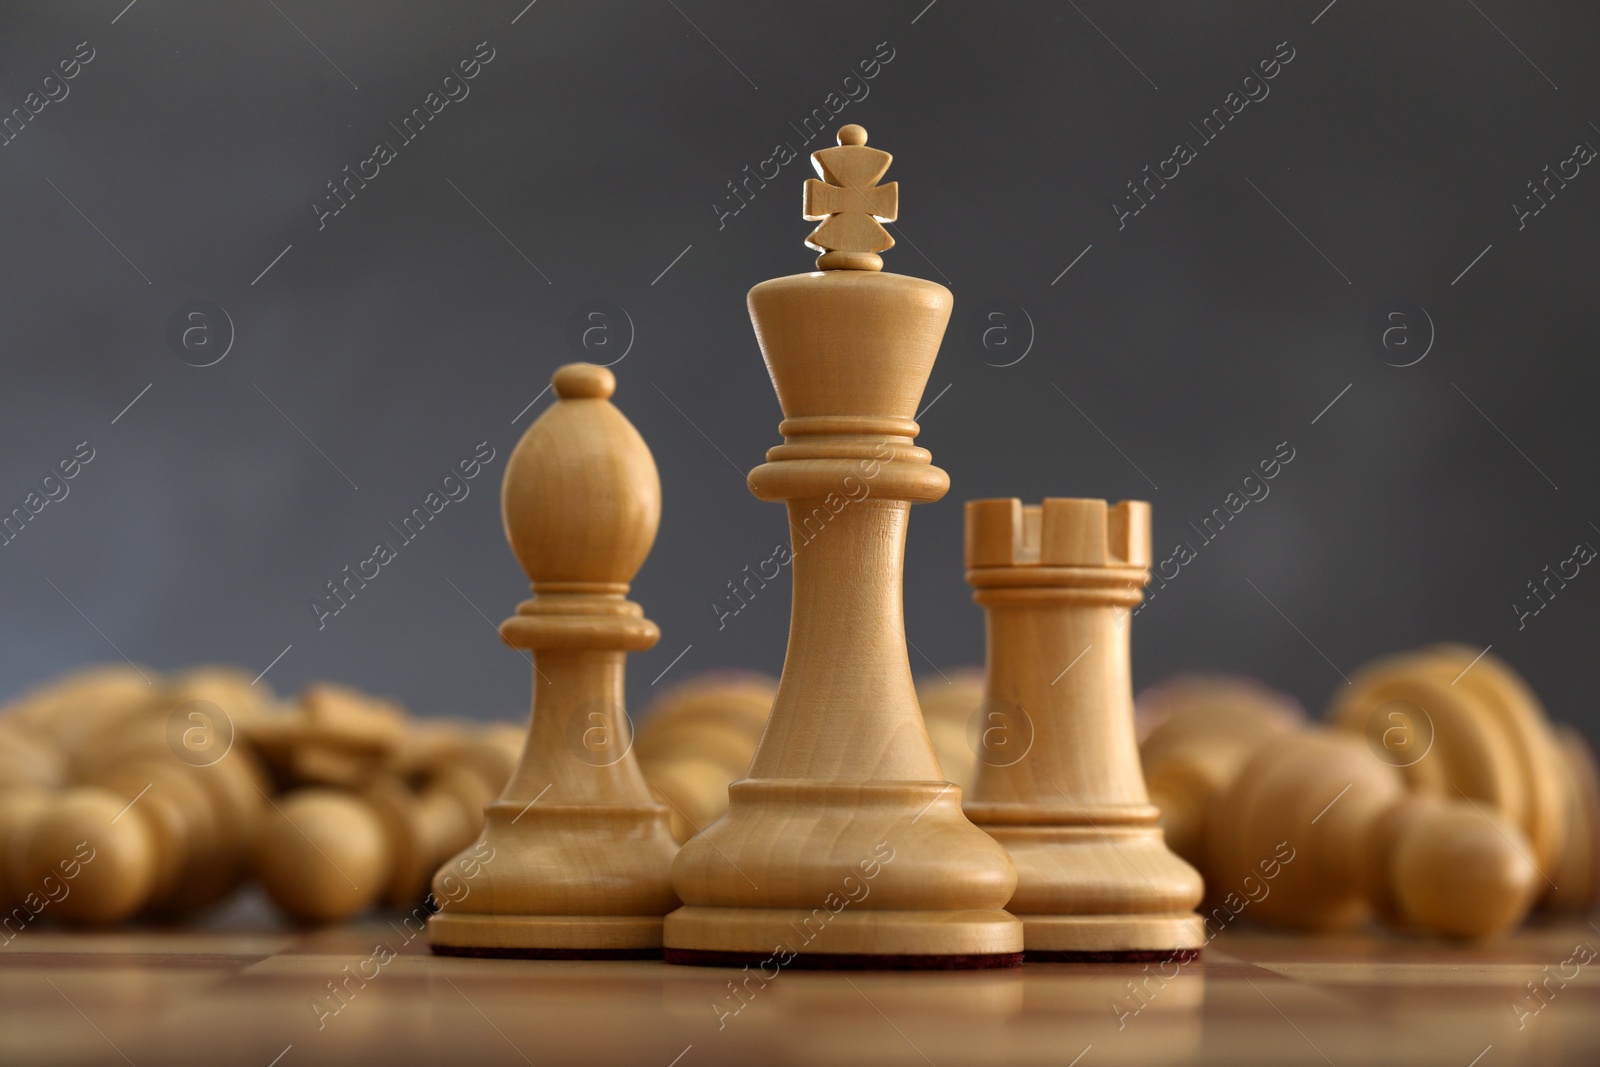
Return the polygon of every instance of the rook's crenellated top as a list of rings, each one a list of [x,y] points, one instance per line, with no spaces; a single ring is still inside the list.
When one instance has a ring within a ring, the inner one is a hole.
[[[1046,498],[1041,505],[1026,505],[1016,498],[971,501],[966,505],[966,567],[971,568],[1004,567],[1150,567],[1150,510],[1148,502],[1124,501],[1111,505],[1100,499]]]

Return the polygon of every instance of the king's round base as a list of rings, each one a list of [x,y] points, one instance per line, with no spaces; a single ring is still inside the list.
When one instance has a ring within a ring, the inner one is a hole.
[[[769,966],[977,969],[1018,965],[1023,948],[1022,924],[1003,907],[1015,890],[1016,872],[998,842],[968,822],[960,810],[960,789],[943,780],[833,781],[746,779],[730,784],[728,813],[682,847],[673,863],[674,886],[684,905],[666,915],[663,942],[668,962],[715,964],[772,961]]]
[[[1022,964],[1021,928],[1014,918],[1004,911],[919,911],[770,909],[685,906],[666,916],[664,957],[668,963],[707,966],[769,966],[805,969],[961,970],[1012,967]]]
[[[954,955],[884,955],[817,953],[796,956],[784,967],[800,970],[863,971],[940,971],[997,969],[1019,967],[1023,962],[1023,953],[966,956]],[[699,950],[665,950],[664,961],[674,965],[736,968],[759,968],[776,964],[772,953],[715,952]]]
[[[1176,913],[1171,915],[1107,916],[1018,915],[1024,926],[1025,955],[1028,962],[1151,962],[1165,960],[1189,961],[1197,958],[1207,940],[1203,920],[1193,913]]]
[[[545,959],[618,959],[661,958],[663,921],[660,917],[612,916],[530,916],[454,914],[444,911],[431,917],[427,927],[433,953],[443,955]]]

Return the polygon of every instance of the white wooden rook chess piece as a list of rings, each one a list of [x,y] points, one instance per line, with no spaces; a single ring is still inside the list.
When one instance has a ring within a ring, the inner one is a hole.
[[[959,788],[945,780],[921,719],[908,662],[903,617],[903,556],[910,503],[937,500],[948,490],[948,477],[914,441],[916,412],[952,308],[952,294],[938,283],[880,272],[879,253],[893,243],[878,221],[896,217],[896,188],[876,185],[892,157],[866,145],[866,131],[849,125],[839,132],[839,146],[813,154],[822,182],[808,182],[805,217],[824,220],[808,243],[822,252],[816,272],[770,280],[751,289],[747,304],[785,417],[779,428],[785,439],[748,478],[760,499],[786,502],[792,543],[794,596],[786,662],[769,722],[746,779],[732,783],[725,816],[685,844],[673,867],[673,884],[685,905],[665,920],[666,959],[677,963],[833,967],[993,967],[1020,963],[1021,926],[1003,907],[1015,888],[1015,873],[1002,848],[962,816]]]
[[[1135,733],[1130,672],[1129,610],[1140,602],[1149,567],[1149,507],[1146,503],[1054,498],[1032,507],[1012,498],[969,502],[966,513],[966,576],[987,616],[987,704],[973,731],[980,764],[965,812],[1004,845],[1018,869],[1018,889],[1008,908],[1023,921],[1029,961],[1191,957],[1206,943],[1203,921],[1192,911],[1204,892],[1199,872],[1167,848],[1143,782]]]
[[[433,895],[445,905],[429,922],[430,943],[437,953],[546,958],[594,958],[660,955],[662,917],[677,904],[669,878],[674,850],[667,807],[654,801],[633,753],[623,688],[626,653],[654,647],[660,631],[625,594],[654,542],[660,515],[660,484],[654,460],[634,426],[609,402],[616,380],[605,367],[571,363],[557,370],[552,381],[559,400],[529,428],[509,460],[501,497],[507,537],[532,582],[533,594],[500,629],[508,645],[534,650],[534,686],[530,734],[520,765],[498,800],[488,806],[480,841],[439,869]]]

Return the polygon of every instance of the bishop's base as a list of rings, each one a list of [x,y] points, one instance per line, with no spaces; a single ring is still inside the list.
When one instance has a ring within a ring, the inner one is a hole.
[[[981,969],[1016,966],[1022,962],[1023,925],[1003,910],[949,911],[906,911],[872,910],[844,911],[685,906],[667,915],[664,928],[664,955],[668,962],[710,966],[799,967],[809,969]]]
[[[661,916],[540,916],[452,914],[442,912],[431,917],[428,924],[429,944],[436,955],[546,959],[610,959],[661,958],[663,922]]]
[[[1111,915],[1018,915],[1024,927],[1025,954],[1029,962],[1152,962],[1173,959],[1183,963],[1196,958],[1207,942],[1204,920],[1192,912],[1171,914]]]

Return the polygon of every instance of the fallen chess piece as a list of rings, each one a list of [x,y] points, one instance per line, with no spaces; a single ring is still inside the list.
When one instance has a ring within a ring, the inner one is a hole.
[[[484,806],[506,785],[520,749],[520,732],[508,726],[410,718],[400,706],[347,687],[325,684],[306,687],[288,712],[255,720],[246,736],[265,759],[279,787],[287,790],[264,817],[253,845],[252,868],[276,906],[299,922],[315,924],[342,921],[376,906],[401,907],[422,902],[435,869],[474,839],[482,826]]]
[[[64,755],[91,747],[105,726],[132,712],[149,706],[154,692],[153,672],[121,663],[96,665],[47,682],[20,696],[0,710],[0,717],[28,728],[47,738]]]
[[[205,729],[215,728],[220,702],[231,705],[238,720],[248,719],[260,698],[237,673],[214,669],[193,671],[156,682],[120,669],[96,669],[35,691],[5,713],[56,742],[67,782],[12,811],[8,826],[10,882],[23,891],[40,887],[74,857],[93,856],[50,912],[53,918],[97,924],[115,923],[137,915],[182,916],[215,904],[232,893],[246,873],[247,852],[257,815],[265,803],[265,776],[249,752],[219,753],[214,761],[174,741],[192,727],[184,717],[194,708],[207,708]]]
[[[0,719],[0,793],[17,788],[47,789],[63,785],[69,780],[65,756],[49,736],[17,719]]]
[[[1520,923],[1539,899],[1551,910],[1586,910],[1594,903],[1597,820],[1592,758],[1581,741],[1558,745],[1536,697],[1506,664],[1455,645],[1380,659],[1356,674],[1330,707],[1331,729],[1302,725],[1293,700],[1239,679],[1194,678],[1165,683],[1151,696],[1166,716],[1140,746],[1145,773],[1174,845],[1203,867],[1213,915],[1232,916],[1242,906],[1263,922],[1300,929],[1347,929],[1375,916],[1397,927],[1471,938],[1498,935]],[[1260,877],[1263,862],[1275,873],[1269,886]]]
[[[1558,725],[1554,733],[1567,771],[1568,839],[1560,864],[1552,874],[1555,885],[1541,902],[1541,908],[1554,913],[1585,914],[1593,912],[1600,901],[1600,775],[1594,750],[1582,734],[1569,726]]]
[[[47,905],[49,918],[95,925],[107,925],[127,920],[145,908],[161,891],[171,889],[182,855],[173,848],[178,843],[162,837],[163,826],[142,814],[129,814],[127,798],[108,790],[91,787],[71,787],[41,798],[25,812],[23,821],[12,829],[7,867],[15,917],[17,903],[37,916]]]
[[[1397,927],[1469,938],[1495,936],[1521,923],[1534,901],[1541,880],[1528,856],[1528,843],[1518,828],[1496,810],[1476,808],[1467,801],[1409,794],[1397,772],[1372,754],[1360,739],[1319,728],[1271,738],[1250,757],[1212,813],[1210,870],[1215,892],[1250,910],[1251,917],[1282,926],[1313,931],[1353,928],[1374,914]],[[1282,864],[1274,881],[1264,881],[1262,863]]]
[[[308,924],[335,923],[374,907],[390,887],[400,842],[391,837],[380,812],[360,794],[327,787],[311,787],[288,793],[276,802],[276,818],[267,818],[255,843],[253,867],[257,878],[276,905],[290,917]]]
[[[18,932],[32,919],[12,914],[15,909],[22,905],[29,894],[46,887],[33,885],[25,880],[14,857],[16,853],[14,844],[36,821],[48,802],[50,795],[46,790],[31,786],[13,787],[0,790],[0,935]],[[29,908],[27,915],[32,916],[35,909]]]
[[[399,708],[340,686],[312,686],[287,708],[243,672],[210,666],[167,676],[121,666],[90,668],[39,687],[0,711],[0,910],[15,931],[39,918],[105,926],[138,917],[184,917],[228,899],[257,866],[270,872],[262,881],[285,913],[305,921],[334,921],[377,903],[393,907],[421,900],[436,866],[477,834],[484,804],[503,788],[518,755],[521,732],[502,726],[411,719]],[[333,890],[323,892],[316,879],[331,855],[349,853],[343,865],[362,874],[358,893],[341,877]],[[373,837],[381,844],[365,850],[380,857],[364,865],[355,857]],[[307,856],[307,841],[319,834],[325,855]],[[325,794],[321,806],[300,799],[318,788]],[[327,812],[356,813],[349,821],[327,820]],[[281,806],[272,799],[282,789],[294,790]]]
[[[1304,713],[1293,699],[1254,680],[1237,676],[1188,675],[1174,678],[1140,692],[1135,706],[1149,725],[1139,749],[1150,801],[1161,811],[1160,825],[1171,848],[1203,872],[1207,869],[1210,845],[1207,834],[1213,810],[1254,750],[1275,736],[1304,726]]]
[[[1540,701],[1525,681],[1499,657],[1462,645],[1440,645],[1384,657],[1364,666],[1336,696],[1327,718],[1342,730],[1364,735],[1371,750],[1396,768],[1411,790],[1417,794],[1463,800],[1500,813],[1521,829],[1529,844],[1528,856],[1540,873],[1541,905],[1555,911],[1588,911],[1594,903],[1593,845],[1598,831],[1593,795],[1583,784],[1594,779],[1592,751],[1572,733],[1559,740]],[[1556,877],[1571,860],[1570,876]]]
[[[292,707],[280,714],[259,719],[246,732],[253,747],[260,752],[279,783],[286,785],[313,784],[356,789],[393,767],[411,725],[405,711],[392,702],[376,698],[346,686],[322,683],[305,687]]]

